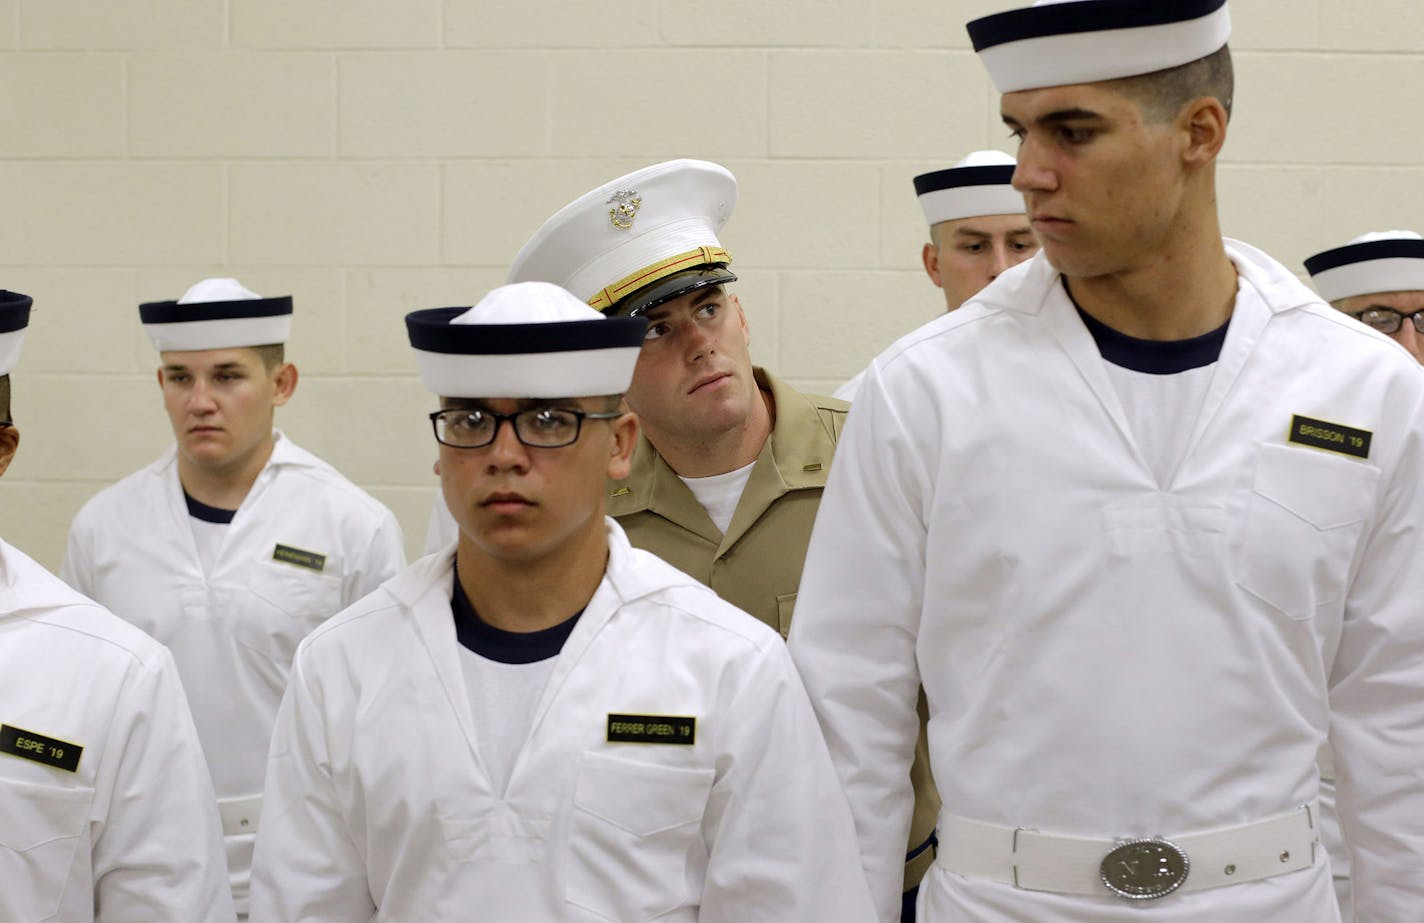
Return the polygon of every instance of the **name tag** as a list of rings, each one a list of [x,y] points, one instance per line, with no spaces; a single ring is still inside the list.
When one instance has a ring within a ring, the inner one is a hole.
[[[327,556],[281,544],[276,544],[272,560],[320,572],[324,569]]]
[[[1372,432],[1297,415],[1293,415],[1288,441],[1295,443],[1364,459],[1368,459]]]
[[[81,746],[8,725],[0,725],[0,752],[47,765],[72,773],[77,771],[83,750]]]
[[[609,713],[607,717],[607,743],[663,744],[692,746],[695,742],[696,717],[616,714]]]

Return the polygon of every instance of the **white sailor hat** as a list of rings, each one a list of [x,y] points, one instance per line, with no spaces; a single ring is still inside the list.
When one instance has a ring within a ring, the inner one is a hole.
[[[607,317],[558,286],[541,281],[505,285],[491,291],[473,307],[448,307],[415,311],[406,316],[407,330],[425,387],[438,396],[466,398],[567,398],[622,394],[630,384],[647,325],[641,318]]]
[[[229,278],[209,278],[196,283],[177,301],[148,302],[140,305],[140,316],[144,328],[155,348],[161,352],[217,349],[284,344],[290,336],[293,305],[291,296],[265,298],[243,287],[237,280]]]
[[[918,199],[929,225],[965,218],[1005,214],[1023,214],[1026,209],[1022,195],[1010,185],[1016,165],[1015,158],[998,151],[976,151],[959,160],[953,167],[915,176],[913,182]]]
[[[966,25],[972,42],[999,93],[1094,82],[1137,76],[1186,64],[1215,53],[1227,43],[1231,30],[1227,0],[1038,0],[1033,5],[973,20]]]
[[[735,207],[737,192],[735,177],[724,167],[705,161],[682,159],[651,165],[602,185],[565,206],[541,226],[515,256],[508,274],[508,282],[546,281],[563,287],[598,310],[633,316],[693,289],[734,281],[737,277],[725,267],[732,259],[716,236]]]
[[[18,363],[23,340],[28,323],[32,302],[32,297],[15,292],[0,290],[0,376],[8,375]]]
[[[1316,254],[1305,261],[1305,266],[1322,298],[1330,302],[1359,295],[1387,292],[1424,291],[1424,237],[1413,231],[1396,230],[1363,234],[1345,245]]]

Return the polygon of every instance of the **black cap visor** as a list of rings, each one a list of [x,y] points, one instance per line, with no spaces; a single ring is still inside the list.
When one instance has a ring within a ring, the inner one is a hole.
[[[603,312],[611,316],[636,317],[655,307],[695,290],[736,281],[738,277],[721,263],[704,265],[672,274],[630,294]]]

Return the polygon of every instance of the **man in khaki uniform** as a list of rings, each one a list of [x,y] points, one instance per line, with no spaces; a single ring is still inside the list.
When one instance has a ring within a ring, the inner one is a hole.
[[[677,160],[640,169],[585,194],[550,218],[515,256],[508,280],[558,283],[606,314],[647,317],[648,328],[627,400],[643,427],[628,479],[610,484],[608,513],[619,521],[633,545],[653,552],[784,634],[788,631],[809,537],[848,405],[832,398],[802,394],[750,362],[750,329],[739,299],[725,289],[737,276],[727,268],[732,258],[715,236],[736,205],[736,180],[725,168],[703,161]],[[917,796],[905,882],[911,918],[914,891],[933,858],[934,822],[939,807],[925,759],[912,769]]]

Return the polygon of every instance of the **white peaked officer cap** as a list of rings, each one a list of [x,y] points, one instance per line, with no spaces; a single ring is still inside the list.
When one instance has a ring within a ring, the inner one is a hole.
[[[28,325],[32,301],[32,297],[15,292],[0,290],[0,376],[8,375],[18,363],[24,335]]]
[[[1039,0],[1031,6],[976,19],[966,25],[972,42],[999,93],[1102,81],[1137,76],[1186,64],[1214,53],[1227,44],[1231,30],[1227,0]]]
[[[976,151],[966,156],[950,168],[917,175],[912,182],[928,224],[932,226],[945,221],[1001,214],[1023,214],[1026,209],[1022,195],[1010,185],[1016,163],[1015,158],[999,151]]]
[[[1396,230],[1363,234],[1345,245],[1316,254],[1305,261],[1305,266],[1322,298],[1330,302],[1359,295],[1389,292],[1424,291],[1424,237],[1413,231]]]
[[[717,237],[736,204],[737,188],[734,176],[722,166],[705,161],[682,159],[651,165],[602,185],[565,206],[541,226],[514,257],[508,276],[508,282],[545,281],[561,286],[599,310],[632,316],[696,288],[734,281],[737,277],[725,267],[732,259]]]
[[[283,344],[289,339],[293,307],[292,298],[288,296],[265,298],[243,287],[237,280],[229,278],[209,278],[195,284],[178,300],[145,303],[139,306],[143,328],[158,351],[189,351]]]
[[[425,387],[438,396],[463,398],[567,398],[622,394],[630,384],[646,328],[643,319],[607,317],[563,289],[549,283],[531,282],[502,286],[491,291],[473,307],[434,308],[412,312],[406,316],[407,330]]]

